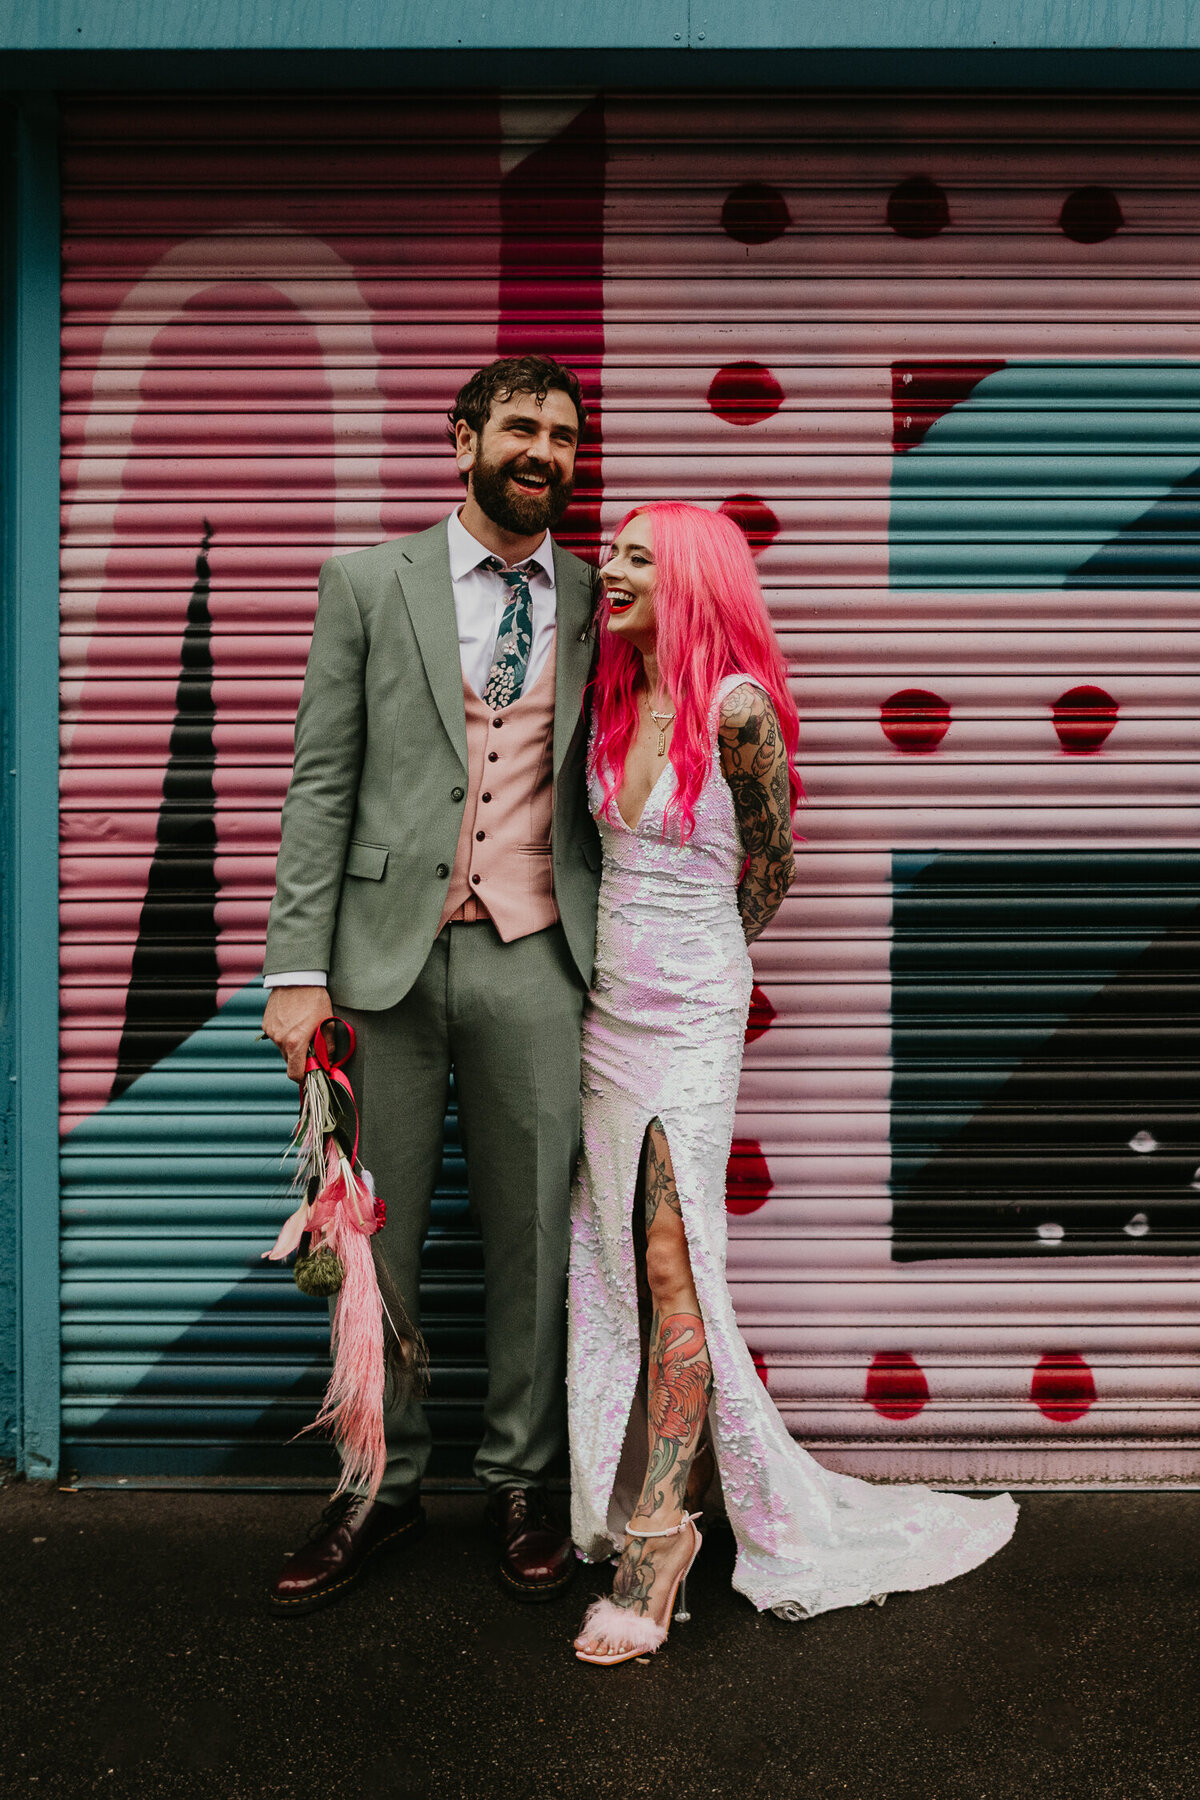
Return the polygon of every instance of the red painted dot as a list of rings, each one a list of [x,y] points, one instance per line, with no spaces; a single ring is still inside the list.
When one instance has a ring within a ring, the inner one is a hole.
[[[761,1352],[751,1350],[750,1354],[756,1371],[764,1387],[768,1387],[768,1370],[766,1360]]]
[[[755,984],[752,990],[748,1019],[745,1036],[745,1043],[754,1042],[768,1031],[776,1016],[776,1010],[767,995],[759,985]]]
[[[1049,1352],[1042,1356],[1032,1377],[1031,1399],[1046,1417],[1057,1422],[1071,1422],[1084,1416],[1096,1400],[1096,1387],[1091,1369],[1082,1357],[1072,1352]]]
[[[1090,244],[1103,241],[1114,236],[1125,223],[1122,210],[1116,194],[1110,188],[1099,186],[1089,186],[1074,190],[1066,199],[1061,210],[1059,223],[1064,235],[1076,242]]]
[[[899,236],[910,239],[925,239],[935,236],[949,225],[950,217],[947,197],[943,189],[929,177],[921,175],[909,178],[899,183],[889,196],[886,214],[887,225]]]
[[[935,750],[945,736],[951,721],[950,706],[935,693],[919,689],[900,690],[884,701],[880,709],[880,723],[885,736],[899,750],[907,754],[923,754]]]
[[[773,1185],[766,1160],[757,1141],[734,1138],[727,1169],[726,1211],[738,1216],[755,1212],[767,1201]]]
[[[769,369],[757,362],[744,361],[726,365],[717,371],[710,384],[707,395],[708,404],[719,417],[728,422],[743,426],[760,422],[772,416],[782,404],[784,396],[781,386]]]
[[[1064,750],[1073,753],[1092,753],[1102,746],[1117,722],[1119,707],[1114,698],[1103,689],[1092,685],[1081,685],[1064,692],[1054,704],[1052,716],[1056,733]]]
[[[920,1413],[929,1400],[928,1382],[923,1371],[910,1353],[903,1351],[886,1351],[875,1354],[867,1374],[864,1398],[882,1417],[897,1420],[909,1419]]]
[[[770,545],[779,533],[780,521],[771,508],[755,496],[739,494],[726,499],[719,508],[720,512],[737,524],[746,537],[752,551],[756,554]]]
[[[782,236],[792,222],[790,213],[782,193],[776,187],[760,182],[750,182],[738,186],[729,193],[722,207],[721,222],[723,230],[735,240],[748,245],[765,243]]]

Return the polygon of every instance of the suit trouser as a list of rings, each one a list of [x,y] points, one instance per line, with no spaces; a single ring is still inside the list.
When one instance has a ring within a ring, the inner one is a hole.
[[[483,1240],[487,1377],[483,1440],[475,1459],[475,1473],[487,1487],[540,1482],[565,1445],[566,1276],[569,1242],[569,1193],[578,1148],[581,1016],[585,992],[559,925],[505,944],[489,921],[444,927],[411,991],[386,1012],[339,1008],[356,1029],[358,1047],[348,1067],[361,1116],[361,1157],[387,1207],[387,1224],[372,1240],[415,1324],[419,1322],[420,1256],[442,1160],[443,1123],[453,1069],[470,1204]],[[400,1505],[416,1491],[428,1462],[431,1434],[420,1402],[410,1398],[385,1413],[388,1462],[379,1498]]]

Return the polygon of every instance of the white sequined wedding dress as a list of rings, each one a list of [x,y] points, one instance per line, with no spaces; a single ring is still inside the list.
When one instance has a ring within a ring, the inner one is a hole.
[[[593,778],[591,798],[603,844],[595,984],[584,1018],[582,1152],[573,1196],[570,1284],[569,1388],[573,1539],[589,1561],[605,1558],[620,1547],[645,1469],[645,1406],[636,1399],[641,1358],[631,1217],[641,1148],[649,1120],[661,1118],[670,1148],[713,1370],[711,1429],[725,1507],[738,1544],[734,1586],[757,1606],[813,1615],[887,1593],[938,1585],[977,1566],[1006,1544],[1018,1510],[1009,1496],[969,1500],[915,1485],[878,1485],[826,1470],[790,1438],[740,1337],[725,1276],[726,1236],[725,1188],[752,975],[735,900],[743,855],[731,792],[720,768],[716,740],[719,705],[745,677],[731,674],[719,687],[712,713],[713,767],[696,807],[695,833],[683,847],[662,831],[674,776],[668,761],[635,829],[599,815],[601,788]]]

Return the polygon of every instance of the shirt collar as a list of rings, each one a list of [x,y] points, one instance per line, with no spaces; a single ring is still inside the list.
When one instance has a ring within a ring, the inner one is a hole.
[[[475,569],[493,553],[475,539],[462,524],[457,508],[448,516],[447,527],[451,580],[458,581]],[[553,589],[555,582],[552,539],[548,531],[541,543],[527,560],[535,564]]]

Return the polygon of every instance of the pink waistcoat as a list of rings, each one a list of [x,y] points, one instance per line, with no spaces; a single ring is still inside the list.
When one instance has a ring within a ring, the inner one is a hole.
[[[555,698],[555,657],[553,647],[535,684],[509,707],[493,712],[463,679],[468,753],[468,789],[457,850],[439,929],[456,916],[468,920],[488,915],[505,943],[557,923],[559,915],[554,895],[551,844],[553,809],[553,729]]]

